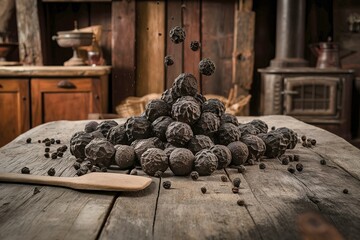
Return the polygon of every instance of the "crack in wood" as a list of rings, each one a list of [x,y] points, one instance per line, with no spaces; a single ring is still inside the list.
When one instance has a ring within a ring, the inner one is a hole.
[[[118,197],[120,196],[120,192],[117,192],[114,197],[113,197],[109,207],[108,208],[106,213],[104,217],[101,225],[98,231],[95,239],[98,240],[100,237],[102,233],[105,229],[104,229],[107,222],[110,221],[109,217],[112,210]]]
[[[152,239],[154,239],[155,226],[156,220],[157,211],[158,207],[158,203],[160,195],[160,191],[161,187],[162,178],[160,177],[158,188],[158,191],[155,204],[154,216],[153,217],[152,232]]]

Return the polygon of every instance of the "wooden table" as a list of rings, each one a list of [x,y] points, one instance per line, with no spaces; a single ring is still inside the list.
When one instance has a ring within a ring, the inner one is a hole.
[[[301,239],[302,234],[314,237],[319,232],[324,239],[338,239],[336,233],[340,234],[346,239],[358,239],[360,234],[360,151],[344,140],[330,133],[286,116],[260,117],[271,126],[292,128],[300,135],[304,134],[317,140],[317,145],[313,148],[304,148],[299,143],[294,150],[288,150],[287,153],[299,154],[304,167],[303,171],[292,174],[276,159],[265,159],[266,170],[260,170],[258,165],[248,166],[244,174],[237,173],[235,169],[220,170],[207,177],[202,177],[197,181],[192,181],[190,177],[175,177],[168,174],[163,179],[153,178],[152,184],[141,192],[101,192],[79,191],[66,188],[18,184],[0,183],[0,239],[168,239]],[[38,139],[55,137],[68,144],[72,133],[82,129],[87,121],[58,121],[41,125],[23,134],[7,145],[0,149],[0,172],[19,172],[23,166],[29,167],[32,174],[45,175],[50,167],[55,167],[57,176],[75,176],[74,159],[67,150],[63,158],[55,160],[43,158],[44,145],[37,143]],[[220,181],[220,175],[227,175],[229,179],[241,178],[241,188],[238,194],[232,193],[232,183]],[[165,190],[160,183],[165,180],[170,180],[173,188]],[[237,205],[237,199],[244,199],[246,206]],[[209,191],[203,195],[200,189],[204,185]],[[25,140],[30,136],[34,142],[26,145]],[[239,122],[246,122],[253,118],[239,118]],[[320,159],[326,159],[327,165],[320,165]],[[318,212],[327,221],[317,218]],[[349,194],[342,193],[344,188],[349,189]],[[34,187],[39,189],[40,193],[34,194]],[[305,221],[309,215],[311,220]]]

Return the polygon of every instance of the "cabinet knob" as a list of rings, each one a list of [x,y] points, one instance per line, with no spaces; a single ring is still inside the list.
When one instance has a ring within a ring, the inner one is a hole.
[[[99,100],[98,99],[100,98],[99,95],[95,95],[95,99]]]
[[[25,101],[28,99],[26,97],[22,97],[22,100]]]
[[[62,80],[57,84],[58,88],[71,89],[76,88],[76,86],[71,82],[67,80]]]

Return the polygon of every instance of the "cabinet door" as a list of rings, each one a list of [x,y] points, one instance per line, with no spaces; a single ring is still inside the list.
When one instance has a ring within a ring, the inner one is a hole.
[[[6,144],[12,140],[20,134],[26,131],[30,128],[29,95],[29,80],[25,79],[0,79],[0,130],[0,147]]]
[[[61,120],[82,120],[87,119],[89,113],[96,113],[103,112],[101,108],[101,90],[100,79],[94,78],[75,78],[73,79],[57,78],[55,79],[32,79],[31,82],[32,106],[32,125],[35,126],[47,122]]]

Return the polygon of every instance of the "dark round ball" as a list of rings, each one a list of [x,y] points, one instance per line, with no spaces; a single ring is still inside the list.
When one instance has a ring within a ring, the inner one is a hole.
[[[265,134],[263,133],[256,135],[259,137],[263,140],[266,145],[266,149],[265,154],[268,158],[274,158],[279,157],[284,154],[288,144],[287,140],[285,139],[281,133],[275,131],[271,131]]]
[[[219,117],[220,117],[224,114],[225,110],[225,106],[224,105],[220,100],[216,99],[209,99],[202,104],[202,109],[203,113],[206,112],[211,112],[215,114]]]
[[[247,145],[249,153],[248,159],[258,160],[261,157],[265,154],[266,149],[266,145],[262,139],[254,135],[245,135],[240,138],[241,141]]]
[[[54,176],[56,172],[54,168],[50,168],[47,173],[48,173],[49,176]]]
[[[125,128],[125,124],[120,124],[109,129],[106,139],[114,145],[121,144],[126,144],[128,143]]]
[[[112,157],[113,157],[115,153],[115,149],[113,145],[111,143],[104,139],[94,138],[85,148],[85,153],[86,157],[90,160],[93,165],[96,165],[100,167],[109,167],[111,163]]]
[[[115,163],[118,165],[120,169],[127,169],[135,165],[135,152],[133,147],[132,146],[124,145],[115,145],[116,152],[115,155]]]
[[[243,165],[246,161],[248,158],[249,153],[248,148],[244,143],[240,141],[235,141],[237,142],[233,142],[226,146],[229,148],[232,156],[231,164],[235,165],[236,166]]]
[[[89,122],[85,125],[84,130],[85,132],[90,133],[96,130],[96,129],[99,124],[99,123],[95,121],[91,121]]]
[[[147,174],[151,176],[154,176],[157,171],[165,172],[168,167],[168,158],[163,150],[156,148],[150,148],[143,153],[141,157],[141,162],[142,170]]]
[[[168,127],[166,131],[166,137],[167,141],[175,146],[183,146],[193,137],[193,133],[191,128],[188,124],[180,122],[172,122]]]
[[[163,188],[168,189],[172,188],[171,187],[171,181],[164,181],[162,185],[163,185]]]
[[[170,66],[174,64],[174,62],[171,56],[170,55],[166,55],[168,56],[165,56],[164,62],[165,66]]]
[[[188,73],[181,73],[175,80],[172,87],[172,93],[173,97],[178,98],[184,96],[195,96],[197,92],[197,81],[195,77],[192,74]]]
[[[200,118],[201,114],[201,109],[199,104],[193,101],[190,101],[184,100],[182,101],[177,101],[173,104],[171,114],[173,119],[177,121],[186,123],[190,125],[194,123]]]
[[[257,129],[254,125],[247,123],[245,124],[240,124],[238,127],[239,131],[240,131],[242,136],[244,135],[248,135],[248,134],[252,135],[256,135],[260,133],[258,129],[258,127]]]
[[[239,126],[239,123],[236,117],[236,116],[233,115],[228,113],[225,113],[221,115],[220,119],[220,123],[222,124],[227,123],[231,123],[235,125],[235,126]]]
[[[171,41],[175,43],[176,44],[183,42],[185,40],[186,34],[183,28],[179,27],[180,26],[175,26],[175,27],[171,29],[169,34]]]
[[[205,112],[203,113],[202,113],[199,119],[193,126],[194,132],[197,134],[205,135],[209,136],[213,136],[218,130],[220,126],[220,121],[219,117],[215,114],[210,112]]]
[[[192,180],[196,181],[199,177],[199,173],[195,171],[192,171],[190,174],[190,175],[192,179]]]
[[[154,99],[149,102],[146,107],[145,114],[147,118],[150,122],[152,122],[156,119],[161,116],[168,116],[170,112],[170,109],[168,104],[164,101],[160,99]]]
[[[216,156],[212,151],[207,149],[204,149],[200,151],[195,155],[194,169],[198,172],[200,176],[209,175],[211,175],[217,168],[218,164],[218,160]]]
[[[77,132],[71,137],[70,142],[70,150],[71,154],[75,156],[76,158],[80,158],[84,159],[85,157],[85,149],[86,145],[90,143],[93,139],[93,136],[90,134],[83,131],[79,131],[81,132]]]
[[[173,96],[173,90],[174,89],[170,88],[166,90],[162,93],[161,98],[161,100],[165,101],[169,106],[173,106],[172,105],[176,100],[177,98]]]
[[[222,169],[227,167],[231,162],[232,157],[231,154],[230,150],[225,146],[223,145],[214,145],[214,146],[209,149],[216,155],[216,156],[218,160],[218,165],[217,169]]]
[[[106,120],[102,122],[96,127],[96,130],[100,131],[106,139],[106,137],[108,132],[110,128],[118,125],[118,123],[116,121],[112,120]]]
[[[208,76],[212,75],[215,71],[216,67],[213,61],[207,58],[205,58],[200,61],[198,66],[199,68],[199,72],[204,75],[207,76]]]
[[[259,133],[267,133],[268,131],[268,125],[263,121],[259,119],[255,119],[250,122],[248,123],[253,125],[258,129]]]
[[[139,139],[134,141],[134,142],[130,145],[134,147],[135,154],[137,159],[140,160],[143,153],[147,150],[151,148],[157,148],[161,149],[164,148],[158,145],[161,144],[157,142],[160,141],[162,145],[162,142],[157,138],[150,138],[146,139]]]
[[[169,166],[172,172],[177,176],[185,176],[190,174],[191,173],[195,158],[193,153],[189,150],[184,148],[175,148],[170,155],[169,160]]]
[[[288,142],[287,149],[291,149],[295,148],[296,145],[298,141],[298,136],[296,132],[295,132],[291,129],[285,127],[281,127],[274,130],[282,134],[285,139],[287,139]]]
[[[199,105],[200,109],[203,102],[202,103],[202,99],[192,96],[183,96],[179,98],[176,101],[176,102],[181,101],[191,101]]]
[[[192,137],[188,143],[188,149],[194,154],[195,154],[201,150],[204,149],[210,149],[214,144],[210,138],[208,136],[204,135],[196,135]]]
[[[129,117],[125,123],[125,129],[128,140],[130,142],[134,141],[136,139],[143,139],[147,138],[151,136],[151,123],[144,117]]]
[[[162,116],[153,121],[152,124],[152,130],[154,135],[163,141],[166,141],[166,136],[165,134],[168,127],[174,121],[171,117],[167,116]]]
[[[241,134],[238,128],[234,125],[230,123],[225,123],[219,127],[217,134],[217,141],[222,144],[227,145],[233,142],[239,141]]]
[[[196,51],[200,49],[201,45],[202,44],[198,41],[191,41],[190,45],[190,49],[193,51]]]

